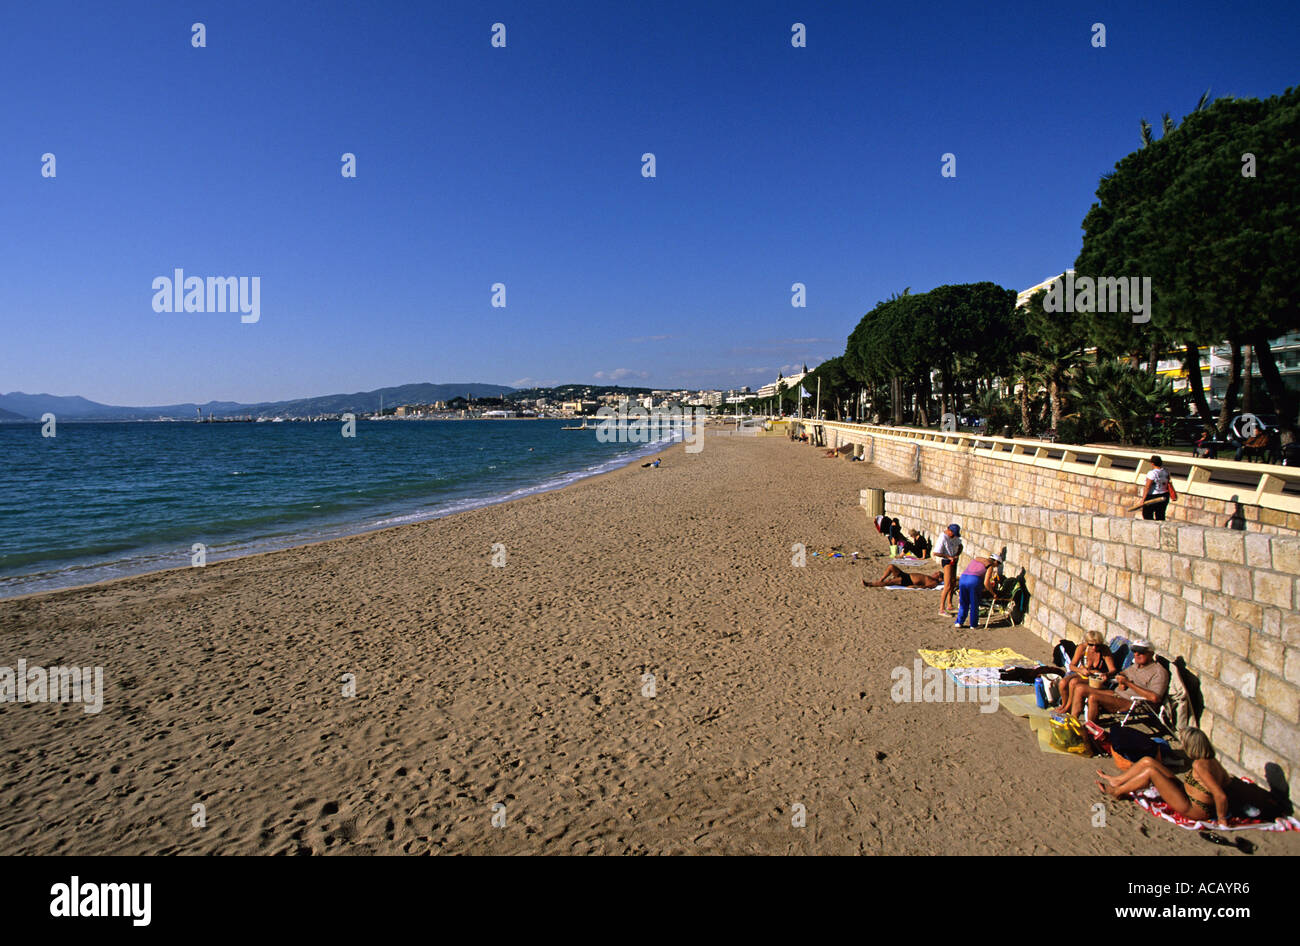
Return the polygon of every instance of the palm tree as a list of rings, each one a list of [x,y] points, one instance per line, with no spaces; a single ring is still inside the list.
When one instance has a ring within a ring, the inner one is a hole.
[[[1103,431],[1119,438],[1123,444],[1133,444],[1157,414],[1170,414],[1177,398],[1170,379],[1136,370],[1122,361],[1106,359],[1082,369],[1071,388],[1070,395],[1081,409],[1067,417],[1080,419],[1086,428]]]
[[[1152,127],[1149,121],[1144,118],[1140,120],[1140,138],[1143,149],[1153,143]],[[1166,136],[1176,129],[1177,125],[1167,111],[1162,117],[1162,137]],[[1200,112],[1208,106],[1211,100],[1208,88],[1201,96],[1191,113]]]

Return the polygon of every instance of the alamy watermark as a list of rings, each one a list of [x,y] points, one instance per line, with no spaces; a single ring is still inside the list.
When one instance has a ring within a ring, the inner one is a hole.
[[[1151,291],[1151,277],[1076,277],[1074,273],[1066,273],[1064,279],[1059,278],[1052,281],[1043,302],[1044,311],[1051,313],[1063,312],[1068,313],[1132,313],[1132,323],[1145,323],[1150,321]]]
[[[601,419],[596,429],[598,443],[652,443],[672,439],[679,431],[687,453],[698,453],[703,449],[704,429],[709,412],[704,408],[682,408],[678,409],[660,408],[649,409],[638,406],[621,405],[616,409],[602,406],[595,415]]]
[[[947,671],[923,664],[921,658],[915,658],[912,668],[900,666],[892,670],[890,696],[895,703],[912,702],[937,703],[979,703],[981,713],[995,713],[999,707],[998,686],[964,686],[957,683]]]
[[[82,703],[84,713],[97,714],[103,709],[103,667],[95,667],[33,666],[29,668],[26,659],[19,658],[16,668],[0,665],[0,703],[12,702],[25,703],[47,702],[52,703]]]
[[[160,276],[153,280],[152,287],[155,291],[152,304],[154,312],[240,312],[242,323],[257,323],[260,318],[260,277],[213,277],[185,276],[182,269],[175,269],[172,277]]]

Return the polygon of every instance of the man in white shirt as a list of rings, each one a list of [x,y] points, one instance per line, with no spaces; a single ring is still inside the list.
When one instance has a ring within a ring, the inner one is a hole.
[[[962,545],[960,541],[961,529],[956,523],[949,525],[944,531],[939,544],[933,554],[942,566],[944,582],[939,613],[947,615],[951,614],[953,599],[957,587],[956,570],[958,560],[962,552]]]

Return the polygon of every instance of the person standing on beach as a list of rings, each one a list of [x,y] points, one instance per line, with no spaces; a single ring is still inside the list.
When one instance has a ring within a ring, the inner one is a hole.
[[[1164,521],[1166,517],[1166,510],[1171,499],[1176,499],[1169,473],[1163,467],[1162,458],[1156,454],[1149,459],[1152,466],[1139,490],[1143,501],[1142,512],[1144,520]]]
[[[944,531],[937,550],[934,555],[941,565],[944,583],[940,606],[940,613],[946,615],[953,614],[952,600],[957,588],[956,567],[963,548],[960,538],[961,531],[959,525],[954,523],[949,525]]]
[[[961,577],[958,588],[959,610],[954,627],[962,627],[969,612],[971,629],[978,628],[981,592],[987,591],[990,596],[994,594],[998,577],[998,570],[1003,561],[999,554],[994,554],[987,557],[975,557],[968,565]]]

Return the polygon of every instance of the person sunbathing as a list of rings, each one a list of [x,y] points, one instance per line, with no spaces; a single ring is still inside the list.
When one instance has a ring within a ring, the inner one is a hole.
[[[941,571],[930,574],[910,574],[900,569],[897,565],[891,564],[879,581],[873,582],[863,581],[864,587],[877,587],[892,586],[930,588],[938,587],[943,581],[943,575]]]
[[[1144,790],[1153,785],[1167,805],[1178,814],[1197,821],[1217,821],[1219,826],[1226,827],[1230,812],[1229,792],[1235,780],[1215,758],[1215,751],[1208,737],[1200,729],[1190,728],[1181,733],[1184,752],[1192,762],[1191,769],[1181,780],[1154,758],[1147,756],[1137,761],[1125,772],[1113,777],[1098,771],[1103,780],[1096,783],[1104,793],[1115,797]]]
[[[1101,632],[1093,630],[1085,633],[1083,642],[1076,649],[1069,667],[1070,672],[1063,679],[1061,685],[1061,707],[1063,712],[1069,712],[1077,718],[1082,708],[1082,700],[1088,695],[1088,691],[1098,689],[1090,685],[1089,676],[1098,674],[1108,680],[1117,670],[1113,656],[1105,643]],[[1073,706],[1075,687],[1084,691],[1079,699],[1080,709],[1076,711]]]

